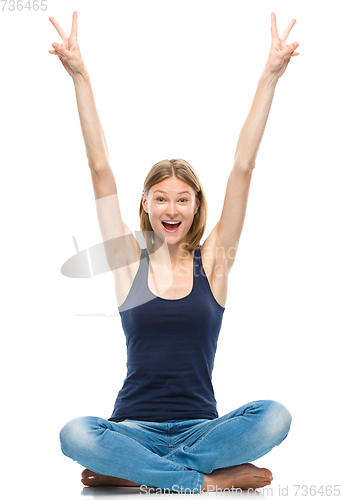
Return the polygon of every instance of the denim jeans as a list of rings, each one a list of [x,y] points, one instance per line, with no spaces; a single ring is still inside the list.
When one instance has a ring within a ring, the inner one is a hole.
[[[233,466],[253,461],[264,455],[285,439],[289,431],[292,418],[290,413],[285,406],[275,400],[258,400],[246,404],[221,417],[213,419],[192,419],[170,420],[162,422],[143,421],[127,419],[118,423],[92,416],[77,417],[66,423],[60,431],[61,450],[64,454],[85,467],[98,474],[123,478],[147,487],[155,487],[183,493],[201,493],[205,474],[209,474],[215,469]]]

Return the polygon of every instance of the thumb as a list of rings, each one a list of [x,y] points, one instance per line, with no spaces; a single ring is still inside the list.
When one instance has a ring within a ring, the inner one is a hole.
[[[57,52],[58,52],[62,55],[66,57],[68,57],[72,56],[72,52],[71,52],[64,47],[63,46],[62,44],[52,43],[54,44],[52,44],[56,51]]]
[[[292,53],[299,45],[299,43],[295,42],[286,47],[282,53],[283,57],[284,57]]]

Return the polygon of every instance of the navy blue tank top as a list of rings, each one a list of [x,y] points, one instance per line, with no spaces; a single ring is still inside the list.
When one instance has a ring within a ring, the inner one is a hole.
[[[218,338],[225,309],[215,300],[203,267],[200,249],[195,248],[193,262],[193,287],[190,294],[180,299],[164,299],[153,294],[148,287],[149,254],[146,248],[141,251],[139,267],[126,300],[118,309],[126,339],[127,355],[127,375],[117,396],[112,414],[108,420],[118,422],[126,419],[152,421],[159,421],[185,419],[211,419],[218,418],[216,403],[212,382],[212,373]]]

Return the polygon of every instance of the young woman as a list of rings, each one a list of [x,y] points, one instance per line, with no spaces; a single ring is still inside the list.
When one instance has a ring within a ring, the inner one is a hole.
[[[153,166],[145,180],[140,207],[140,225],[147,247],[142,249],[121,217],[115,180],[109,162],[106,140],[97,114],[90,81],[77,41],[77,13],[73,12],[70,38],[54,19],[49,18],[64,41],[60,44],[52,44],[55,49],[48,52],[58,56],[74,83],[80,119],[94,190],[99,221],[108,263],[115,276],[116,295],[127,344],[127,376],[117,397],[112,415],[109,419],[90,416],[75,418],[66,423],[60,432],[61,449],[64,454],[86,467],[82,474],[82,483],[88,486],[107,485],[152,487],[192,493],[228,488],[255,489],[271,484],[272,472],[249,463],[264,455],[286,438],[291,424],[291,415],[285,406],[274,400],[253,401],[223,416],[218,416],[211,378],[217,342],[226,302],[228,273],[233,264],[243,225],[252,173],[277,82],[285,71],[298,44],[286,44],[286,40],[296,20],[292,20],[280,38],[277,32],[275,13],[271,13],[272,44],[267,63],[260,79],[252,106],[238,140],[234,165],[229,177],[220,220],[202,245],[200,241],[204,233],[207,215],[207,206],[203,188],[193,168],[183,159],[165,160]]]

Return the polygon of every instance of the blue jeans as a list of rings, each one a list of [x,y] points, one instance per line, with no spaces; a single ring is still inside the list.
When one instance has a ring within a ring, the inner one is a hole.
[[[98,474],[123,478],[147,487],[156,487],[182,493],[201,493],[205,474],[209,474],[215,469],[233,466],[253,461],[264,455],[285,439],[289,431],[292,418],[290,413],[285,406],[275,400],[259,400],[248,403],[221,417],[214,419],[185,419],[160,422],[143,421],[127,419],[118,423],[92,416],[77,417],[66,423],[60,432],[61,449],[64,454],[85,467]]]

